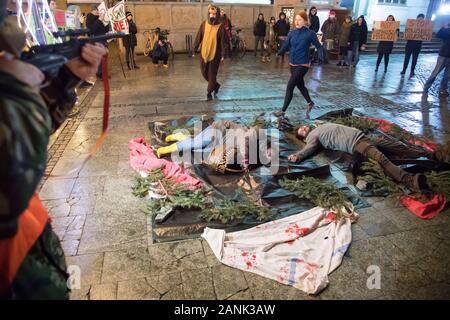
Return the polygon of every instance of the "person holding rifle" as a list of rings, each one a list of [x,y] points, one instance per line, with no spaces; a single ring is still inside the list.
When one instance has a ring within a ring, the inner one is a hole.
[[[0,299],[68,299],[68,290],[65,257],[58,238],[52,229],[48,213],[36,193],[37,187],[44,173],[47,159],[47,147],[50,135],[57,130],[73,107],[76,100],[75,90],[83,80],[96,72],[103,56],[108,52],[102,44],[87,44],[82,47],[80,57],[69,60],[59,71],[56,77],[49,79],[49,84],[44,86],[45,76],[38,68],[18,59],[22,49],[25,45],[25,34],[17,25],[17,17],[7,17],[6,0],[0,0],[0,171],[0,257]]]

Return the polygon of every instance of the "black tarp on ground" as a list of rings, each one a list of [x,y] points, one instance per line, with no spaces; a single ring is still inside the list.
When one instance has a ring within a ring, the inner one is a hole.
[[[262,200],[270,209],[272,215],[269,221],[278,219],[305,211],[315,206],[307,200],[300,199],[290,192],[280,187],[278,180],[284,177],[293,179],[303,176],[313,176],[336,184],[344,191],[352,202],[355,208],[361,208],[369,206],[348,186],[338,180],[331,175],[329,163],[336,163],[331,165],[331,170],[339,170],[340,167],[348,169],[350,165],[352,157],[344,153],[338,153],[326,151],[320,153],[328,155],[326,160],[317,157],[313,157],[299,164],[288,163],[287,156],[299,150],[299,146],[292,137],[276,129],[271,129],[268,133],[269,138],[273,133],[279,137],[280,162],[276,175],[268,174],[268,168],[263,166],[251,170],[248,175],[240,174],[222,174],[215,172],[205,165],[201,164],[193,164],[189,167],[185,164],[191,175],[203,181],[206,187],[213,190],[212,194],[215,201],[225,197],[238,201],[246,196],[253,201]],[[177,209],[168,219],[161,223],[156,223],[153,219],[153,239],[157,242],[161,242],[189,238],[200,234],[205,226],[216,228],[225,228],[228,232],[247,228],[263,223],[250,216],[241,221],[225,225],[220,223],[206,222],[200,217],[200,211],[194,210],[184,210]],[[167,121],[172,126],[181,126],[199,121],[199,117],[193,117]],[[152,145],[158,145],[152,132]],[[250,123],[252,119],[240,119],[245,123]],[[154,128],[154,123],[149,123],[151,132]],[[202,126],[207,126],[210,121]]]

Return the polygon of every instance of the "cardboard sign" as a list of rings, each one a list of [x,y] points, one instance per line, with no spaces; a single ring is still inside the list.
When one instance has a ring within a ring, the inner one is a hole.
[[[112,23],[113,29],[116,32],[122,32],[126,34],[129,34],[129,29],[128,24],[125,13],[125,5],[123,0],[122,1],[118,3],[113,7],[110,10],[110,18]]]
[[[65,27],[68,29],[75,29],[77,28],[76,17],[75,13],[71,11],[67,11],[66,13],[65,11]]]
[[[406,40],[410,40],[431,41],[432,39],[432,35],[434,26],[434,22],[429,20],[424,20],[408,19],[407,21],[404,35]]]
[[[375,21],[373,25],[373,29],[372,33],[371,40],[378,41],[397,41],[398,37],[398,31],[397,31],[400,27],[400,21]]]
[[[61,27],[64,28],[65,26],[65,11],[61,10],[54,10],[53,12],[56,24],[57,27]]]
[[[102,21],[105,26],[109,24],[110,20],[110,17],[108,13],[108,9],[103,1],[97,8],[98,8],[99,16],[99,20]]]

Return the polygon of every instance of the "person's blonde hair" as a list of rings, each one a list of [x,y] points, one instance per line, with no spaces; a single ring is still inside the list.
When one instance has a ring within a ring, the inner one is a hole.
[[[297,15],[301,16],[301,17],[305,22],[306,25],[309,25],[309,19],[307,13],[304,11],[299,11],[301,12],[297,12],[294,17],[294,21],[295,20],[295,16]]]

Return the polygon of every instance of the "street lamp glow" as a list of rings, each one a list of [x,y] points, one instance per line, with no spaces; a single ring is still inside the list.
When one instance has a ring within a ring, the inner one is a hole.
[[[438,13],[442,15],[449,14],[450,14],[450,4],[447,4],[443,5],[439,8]]]

